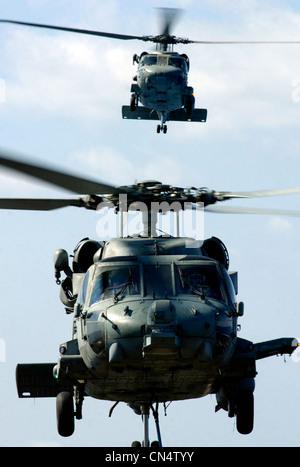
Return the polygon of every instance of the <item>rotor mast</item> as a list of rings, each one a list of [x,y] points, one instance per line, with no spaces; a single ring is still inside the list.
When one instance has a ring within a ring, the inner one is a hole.
[[[147,211],[143,211],[142,214],[143,232],[147,232],[147,236],[150,237],[156,237],[157,235],[156,225],[157,223],[158,215],[157,211],[151,210],[151,206],[149,210],[148,208]]]

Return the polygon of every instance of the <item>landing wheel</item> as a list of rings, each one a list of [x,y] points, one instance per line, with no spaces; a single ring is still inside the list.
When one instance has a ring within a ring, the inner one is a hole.
[[[62,436],[65,437],[71,436],[74,432],[74,414],[73,395],[69,392],[62,392],[57,395],[56,401],[57,426],[58,433]]]
[[[192,112],[194,108],[195,103],[195,99],[193,95],[189,95],[191,96],[187,96],[185,102],[185,110],[188,115],[190,115]]]
[[[157,131],[158,135],[162,130],[165,135],[167,132],[167,125],[165,124],[163,125],[157,125]]]
[[[193,107],[193,103],[189,100],[188,99],[185,109],[187,114],[190,115],[192,113]]]
[[[237,396],[236,401],[236,417],[237,429],[239,433],[244,434],[249,434],[253,430],[254,414],[254,401],[253,392],[244,390],[240,392]]]
[[[136,107],[136,98],[134,94],[131,95],[130,104],[130,109],[131,111],[135,111]]]
[[[142,446],[142,443],[139,441],[133,441],[131,445],[131,447],[135,447],[139,448],[140,447],[144,447],[144,441]],[[151,447],[160,447],[159,442],[157,441],[152,441],[151,443]]]
[[[160,447],[159,442],[157,441],[152,441],[151,443],[151,447]]]
[[[131,447],[141,447],[141,443],[138,441],[133,441],[131,445]]]

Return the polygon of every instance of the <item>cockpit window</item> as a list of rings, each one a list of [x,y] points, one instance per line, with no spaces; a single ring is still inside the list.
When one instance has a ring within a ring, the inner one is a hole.
[[[156,65],[157,61],[157,57],[153,55],[147,55],[142,59],[141,64],[143,66],[149,66]]]
[[[164,55],[163,54],[161,55],[145,55],[142,57],[139,65],[142,66],[151,66],[155,65],[162,66],[167,66],[167,65],[171,66],[185,70],[187,66],[186,61],[184,58],[180,57]]]
[[[90,301],[90,305],[101,300],[112,298],[116,301],[122,299],[124,295],[136,295],[140,294],[140,287],[139,270],[138,266],[126,266],[113,268],[109,267],[105,268],[101,267],[97,270],[93,285]]]
[[[164,66],[168,65],[168,61],[169,57],[164,55],[159,55],[158,57],[157,64],[160,66]]]
[[[186,68],[186,62],[183,58],[175,57],[170,57],[169,60],[169,65],[179,68],[183,69],[184,71]]]
[[[177,284],[178,286],[178,294],[194,294],[204,298],[207,297],[219,300],[223,299],[221,290],[220,286],[220,282],[218,273],[215,267],[206,265],[204,266],[200,266],[181,266],[177,268],[178,272]]]
[[[90,270],[88,270],[85,275],[81,284],[78,295],[77,299],[77,303],[78,303],[83,306],[85,303],[87,293],[88,281],[89,283]]]
[[[229,276],[228,272],[222,266],[222,270],[225,281],[225,285],[228,293],[230,297],[231,302],[234,304],[236,301],[235,296],[235,292],[231,278]]]
[[[154,298],[165,298],[170,295],[174,294],[173,290],[171,269],[171,265],[159,264],[154,265],[146,264],[144,266],[144,283],[145,291],[146,295],[150,295]]]

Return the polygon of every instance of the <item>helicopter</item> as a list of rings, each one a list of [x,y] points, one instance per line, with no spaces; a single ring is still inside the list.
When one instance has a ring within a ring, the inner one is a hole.
[[[240,192],[216,191],[201,187],[180,188],[150,180],[126,186],[117,187],[38,165],[0,150],[0,165],[35,178],[85,197],[52,199],[0,198],[0,209],[48,211],[71,206],[94,210],[103,208],[108,202],[119,214],[126,212],[137,203],[142,215],[144,230],[138,234],[102,240],[83,239],[75,246],[71,265],[66,249],[57,249],[54,254],[54,276],[59,288],[59,296],[67,314],[72,316],[72,339],[60,344],[58,361],[50,363],[19,363],[16,368],[17,391],[19,398],[56,397],[57,425],[58,434],[66,438],[74,433],[76,420],[81,420],[84,397],[114,402],[109,417],[119,402],[126,403],[134,412],[142,417],[144,428],[143,442],[133,441],[132,447],[163,446],[158,415],[159,403],[166,407],[167,402],[198,398],[214,393],[216,400],[216,411],[224,409],[230,417],[236,417],[237,432],[247,436],[253,430],[256,365],[257,360],[280,354],[291,354],[300,346],[296,338],[286,337],[255,343],[237,336],[239,318],[244,315],[244,303],[237,300],[238,288],[237,272],[229,270],[229,254],[224,242],[215,236],[199,242],[192,238],[163,234],[157,230],[158,214],[166,211],[167,203],[176,213],[200,202],[206,211],[220,211],[222,206],[213,206],[231,199],[282,195],[300,192],[300,187],[287,189]],[[149,434],[149,419],[152,412],[158,437],[150,443]],[[282,214],[300,216],[300,211],[276,211]],[[269,210],[256,211],[265,213]]]
[[[196,122],[207,122],[207,109],[195,108],[194,88],[188,85],[188,76],[190,68],[189,56],[184,53],[180,54],[174,51],[174,45],[206,44],[298,44],[300,41],[218,41],[192,40],[171,35],[171,29],[181,10],[173,8],[160,8],[163,17],[161,33],[155,36],[149,35],[140,36],[80,29],[4,19],[0,19],[0,22],[49,29],[124,40],[137,40],[155,43],[156,50],[149,52],[143,51],[140,55],[135,53],[133,57],[133,64],[138,64],[137,73],[133,78],[131,89],[130,105],[122,105],[122,119],[159,120],[160,122],[157,126],[157,133],[167,133],[167,121]]]

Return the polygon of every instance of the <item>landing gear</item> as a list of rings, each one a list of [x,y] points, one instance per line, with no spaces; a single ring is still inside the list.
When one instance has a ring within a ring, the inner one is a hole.
[[[144,445],[142,445],[142,443],[138,441],[134,441],[133,443],[132,441],[131,447],[144,447]],[[152,441],[151,443],[151,447],[160,447],[159,443],[157,442],[159,441]]]
[[[221,386],[216,394],[217,402],[216,411],[223,409],[228,412],[228,416],[231,418],[235,417],[237,431],[241,434],[246,435],[252,432],[254,424],[254,397],[253,393],[255,387],[254,378],[244,378],[233,383],[229,380],[227,385]],[[244,347],[248,352],[248,345]]]
[[[74,414],[73,397],[72,393],[68,392],[62,392],[57,395],[56,401],[57,426],[58,433],[62,436],[65,437],[71,436],[74,432],[75,425],[74,424]]]
[[[141,441],[133,441],[131,445],[131,447],[141,447],[142,446],[140,442]]]
[[[167,132],[167,126],[166,124],[162,125],[158,124],[157,127],[157,131],[158,135],[162,130],[165,135]]]
[[[158,414],[158,404],[156,404],[156,409],[154,409],[152,405],[148,404],[140,405],[140,413],[142,417],[144,429],[144,439],[142,443],[138,441],[134,441],[130,447],[150,447],[149,434],[149,419],[150,407],[152,411],[156,425],[157,435],[158,440],[151,443],[151,447],[162,447],[162,442],[160,432]]]
[[[133,94],[131,95],[130,104],[130,109],[132,112],[135,111],[137,104],[137,98],[135,94]]]
[[[64,391],[58,394],[56,400],[57,429],[59,434],[64,437],[69,437],[74,433],[75,425],[75,416],[78,420],[82,418],[83,389],[80,385],[79,387],[74,387],[74,394],[68,391]],[[75,401],[75,411],[74,407],[73,396]]]
[[[195,102],[194,96],[188,96],[186,99],[185,106],[185,110],[188,115],[192,115],[191,114],[194,108]]]
[[[236,416],[237,429],[239,433],[244,434],[249,434],[253,430],[254,414],[254,401],[253,392],[246,390],[239,392],[236,398],[235,408]]]
[[[195,105],[195,98],[193,94],[193,88],[191,87],[187,87],[186,91],[186,95],[184,97],[183,102],[184,108],[187,114],[190,115],[191,115]]]

